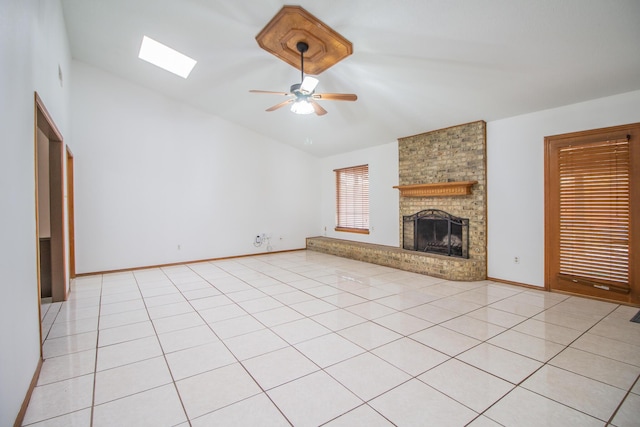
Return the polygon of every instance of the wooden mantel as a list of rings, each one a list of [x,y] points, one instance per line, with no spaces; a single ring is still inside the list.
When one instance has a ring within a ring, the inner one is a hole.
[[[471,187],[479,181],[461,181],[459,182],[448,182],[436,183],[418,184],[398,186],[392,187],[399,189],[401,197],[431,197],[454,196],[467,195],[471,194]]]

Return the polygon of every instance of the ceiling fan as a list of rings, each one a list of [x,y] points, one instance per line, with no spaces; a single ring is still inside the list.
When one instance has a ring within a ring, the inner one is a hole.
[[[291,103],[291,111],[297,114],[308,114],[315,113],[320,116],[327,114],[327,111],[319,104],[315,101],[322,100],[357,101],[357,95],[353,94],[329,93],[315,93],[315,89],[319,82],[316,78],[309,76],[304,77],[304,54],[309,48],[308,43],[300,41],[295,46],[300,53],[301,63],[301,83],[297,83],[292,85],[289,92],[279,92],[256,90],[250,90],[250,92],[255,93],[272,94],[288,96],[289,98],[265,110],[268,112],[274,111]]]

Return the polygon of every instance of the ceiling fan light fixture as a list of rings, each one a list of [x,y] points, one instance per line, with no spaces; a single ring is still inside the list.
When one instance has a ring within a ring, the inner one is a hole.
[[[315,89],[319,82],[319,80],[313,77],[309,76],[305,76],[303,80],[299,89],[302,93],[309,94],[313,93]]]
[[[267,109],[268,112],[274,111],[287,105],[291,104],[290,111],[296,114],[305,115],[314,113],[321,117],[328,112],[315,100],[330,100],[355,101],[358,97],[354,94],[338,94],[334,93],[316,94],[315,89],[319,82],[316,78],[304,75],[304,54],[308,49],[308,45],[305,41],[300,41],[295,45],[300,54],[300,62],[301,82],[291,85],[289,93],[254,90],[249,91],[256,93],[268,93],[288,96],[290,98]]]
[[[315,112],[315,110],[312,104],[305,99],[300,99],[298,100],[292,104],[291,109],[290,109],[293,113],[303,115],[310,114]]]

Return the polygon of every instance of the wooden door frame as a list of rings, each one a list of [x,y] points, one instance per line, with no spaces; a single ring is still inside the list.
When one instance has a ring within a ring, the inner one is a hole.
[[[638,140],[640,133],[640,123],[629,124],[550,136],[544,137],[544,195],[545,199],[544,210],[545,214],[544,223],[545,230],[544,234],[545,290],[567,293],[619,303],[636,305],[640,305],[640,284],[636,283],[640,279],[639,268],[632,267],[640,264],[640,222],[633,219],[638,217],[636,210],[631,212],[632,218],[630,226],[630,249],[629,260],[631,268],[629,281],[632,289],[628,298],[613,296],[604,291],[595,290],[590,293],[575,290],[569,291],[557,290],[551,286],[553,280],[551,268],[552,258],[551,242],[552,238],[550,230],[552,229],[551,221],[557,208],[552,202],[551,185],[551,166],[550,162],[551,150],[551,143],[560,139],[582,138],[587,139],[594,139],[606,134],[614,135],[626,132],[635,142],[630,146],[632,159],[632,166],[637,168],[632,171],[630,195],[633,209],[633,201],[640,200],[640,166],[640,144]]]
[[[75,254],[75,214],[74,207],[75,203],[74,198],[74,156],[68,146],[66,148],[66,165],[67,213],[68,235],[69,273],[70,280],[76,277]]]
[[[52,258],[52,300],[56,302],[65,301],[67,297],[66,258],[65,243],[64,202],[64,142],[62,136],[43,103],[37,92],[35,92],[34,113],[35,117],[34,130],[34,140],[36,184],[35,196],[36,200],[36,236],[38,295],[38,306],[40,306],[40,279],[41,275],[40,268],[39,232],[38,197],[38,173],[37,136],[38,128],[49,138],[50,194],[51,248]]]

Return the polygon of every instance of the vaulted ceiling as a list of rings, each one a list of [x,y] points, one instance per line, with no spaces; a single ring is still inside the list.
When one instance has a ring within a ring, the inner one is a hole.
[[[273,0],[62,0],[73,58],[320,157],[391,142],[401,137],[481,119],[489,121],[640,89],[640,1],[636,0],[348,0],[302,0],[297,3],[353,43],[353,54],[319,75],[318,92],[342,92],[358,94],[357,102],[321,101],[328,114],[323,117],[294,115],[286,107],[270,113],[263,110],[283,100],[276,95],[252,94],[249,89],[285,91],[300,80],[300,71],[258,47],[255,37],[286,2]],[[199,61],[186,81],[137,58],[143,34],[172,47]]]

